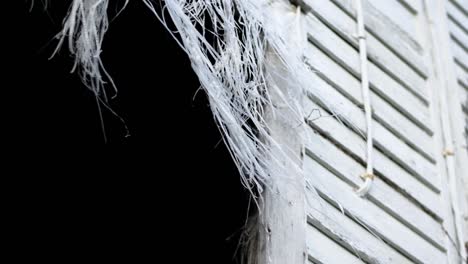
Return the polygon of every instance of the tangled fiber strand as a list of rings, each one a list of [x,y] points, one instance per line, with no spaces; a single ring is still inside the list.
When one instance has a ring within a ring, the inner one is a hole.
[[[38,2],[41,2],[45,10],[46,8],[47,10],[48,4],[49,6],[49,1],[47,0],[41,0]],[[32,10],[34,6],[36,1],[35,0],[31,0],[30,12],[31,10],[32,12]]]
[[[300,132],[306,128],[302,100],[305,96],[305,88],[313,84],[310,77],[311,73],[304,63],[303,53],[307,35],[303,32],[300,9],[294,9],[287,1],[237,0],[189,1],[181,0],[164,0],[164,12],[159,13],[152,0],[143,0],[166,27],[165,13],[169,15],[177,30],[174,37],[190,58],[192,65],[209,100],[211,109],[226,144],[239,170],[243,184],[255,198],[260,198],[257,215],[249,219],[240,242],[242,249],[242,263],[263,263],[262,248],[267,247],[267,258],[273,255],[266,243],[270,243],[268,221],[282,213],[274,210],[267,213],[263,197],[255,197],[255,193],[262,193],[267,188],[280,199],[287,199],[284,186],[301,179],[305,182],[301,165],[298,161],[301,149],[284,143],[288,141],[283,138],[277,138],[272,128],[297,130],[286,135],[297,136],[297,142],[305,143],[305,134]],[[276,242],[288,240],[284,229],[291,227],[287,225],[274,229]],[[303,218],[296,230],[305,230],[306,219],[304,207],[297,216]],[[300,237],[296,237],[301,248],[306,249],[305,242]],[[289,119],[293,121],[284,125],[276,123]]]
[[[257,215],[249,219],[240,242],[242,249],[242,262],[252,264],[260,262],[264,263],[262,250],[267,246],[266,259],[273,255],[270,248],[269,220],[282,217],[281,212],[267,209],[263,196],[255,197],[255,193],[262,193],[266,188],[279,199],[285,199],[289,195],[284,185],[293,185],[299,189],[305,185],[305,179],[299,159],[302,149],[284,137],[298,137],[292,141],[304,143],[306,133],[300,133],[306,128],[302,100],[305,96],[305,88],[313,84],[310,77],[311,73],[304,63],[303,53],[307,35],[303,32],[300,9],[294,9],[287,1],[237,0],[219,0],[203,1],[169,0],[164,1],[163,13],[158,12],[152,0],[143,0],[163,24],[167,26],[165,15],[168,14],[176,28],[174,37],[190,58],[192,65],[209,100],[211,109],[226,144],[240,172],[242,182],[255,198],[260,198]],[[275,227],[275,244],[291,239],[285,230],[291,226],[285,225]],[[305,208],[299,208],[304,212],[296,214],[300,223],[294,230],[304,235],[306,222]],[[306,249],[305,241],[299,235],[298,248]],[[304,184],[292,184],[302,179]],[[306,202],[303,196],[304,201],[298,201],[300,205]]]
[[[103,40],[109,25],[107,11],[109,0],[74,0],[71,6],[68,14],[64,22],[64,27],[61,33],[58,34],[59,42],[55,54],[68,39],[68,47],[70,51],[75,58],[75,62],[72,71],[78,71],[85,85],[89,88],[104,102],[108,102],[108,97],[104,88],[107,81],[111,83],[115,97],[117,90],[110,76],[106,71],[100,57]]]
[[[108,96],[105,88],[108,81],[111,85],[113,94],[112,99],[117,95],[117,89],[111,77],[106,70],[101,59],[102,46],[105,34],[109,25],[107,10],[109,4],[109,0],[74,0],[64,21],[63,29],[57,36],[59,42],[56,49],[53,53],[52,57],[57,53],[67,40],[70,53],[76,58],[71,72],[78,71],[84,84],[95,94],[101,120],[101,124],[105,141],[107,141],[101,109],[101,105],[121,121],[126,132],[126,138],[130,135],[124,120],[108,105]],[[123,8],[128,4],[129,0],[125,0]],[[44,1],[47,6],[47,0]]]
[[[266,15],[270,1],[223,0],[201,1],[166,0],[163,8],[169,15],[177,30],[175,38],[190,58],[192,66],[209,98],[211,110],[222,133],[224,141],[228,147],[242,177],[243,184],[253,193],[254,189],[261,193],[264,187],[273,187],[269,178],[272,174],[272,168],[281,169],[282,166],[272,166],[271,156],[272,148],[281,148],[270,135],[269,126],[264,119],[265,108],[275,108],[271,99],[272,87],[268,86],[265,68],[267,51],[279,53],[285,67],[294,71],[297,64],[303,65],[298,55],[293,51],[287,39],[278,32],[277,21],[271,20],[272,15]],[[294,109],[299,124],[303,122],[301,108],[298,102],[297,92],[282,94],[279,90],[275,91],[281,95],[281,104]],[[159,13],[152,0],[142,0],[167,27],[165,13]],[[279,164],[279,158],[274,159]],[[206,28],[210,24],[210,31]]]

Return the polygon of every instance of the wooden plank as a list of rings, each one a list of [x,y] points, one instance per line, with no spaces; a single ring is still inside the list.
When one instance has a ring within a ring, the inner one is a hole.
[[[466,107],[467,105],[468,94],[468,90],[467,89],[460,85],[458,85],[458,97],[460,101],[460,104]]]
[[[356,77],[360,78],[360,68],[352,67],[360,64],[359,56],[356,56],[357,52],[354,48],[343,40],[337,35],[329,28],[322,23],[318,18],[313,15],[307,15],[306,19],[306,27],[308,31],[308,37],[310,41],[319,47],[327,53],[331,57],[338,62],[349,71],[355,75]],[[343,33],[346,36],[352,36],[349,34],[352,34],[350,30],[344,30],[344,26],[338,31]],[[356,43],[355,39],[353,43]],[[355,70],[359,68],[359,71]],[[347,28],[350,29],[349,25]],[[349,33],[345,33],[345,31]]]
[[[463,82],[460,80],[458,80],[458,85],[468,91],[468,84]]]
[[[457,62],[455,65],[454,63],[455,72],[458,82],[461,86],[467,89],[468,89],[468,72],[466,72]]]
[[[374,155],[375,173],[380,177],[384,178],[387,183],[392,183],[393,186],[398,186],[398,190],[419,204],[423,208],[440,221],[442,218],[440,214],[441,206],[439,196],[409,174],[388,157],[378,150],[374,150]],[[361,162],[365,161],[366,153],[365,155],[366,144],[364,140],[356,134],[333,118],[330,117],[318,118],[320,116],[312,115],[311,120],[316,119],[309,124],[316,130],[327,135],[335,144]],[[309,100],[305,100],[305,107],[307,112],[326,112],[321,107]]]
[[[344,47],[350,46],[346,48],[350,51],[354,49],[335,34],[337,33],[343,38],[356,48],[358,44],[355,36],[355,22],[346,14],[327,0],[310,0],[312,9],[317,11],[312,14],[308,15],[306,20],[307,24],[307,30],[309,30],[309,39],[314,42],[325,47],[337,42],[334,46],[339,45]],[[409,65],[405,63],[372,35],[368,33],[367,37],[368,43],[368,54],[369,60],[373,62],[389,75],[408,89],[424,102],[428,104],[427,97],[427,93],[425,89],[424,79],[415,72]],[[343,57],[345,53],[339,55],[338,57],[345,62],[349,56]],[[330,28],[324,25],[325,22]],[[330,29],[331,27],[335,32]],[[323,17],[315,16],[319,15]],[[328,15],[323,15],[325,13]]]
[[[413,263],[361,226],[336,209],[326,201],[316,195],[309,200],[310,209],[309,207],[308,220],[309,224],[318,229],[329,237],[333,239],[342,246],[359,257],[367,263],[392,264],[396,263],[403,264]],[[345,261],[328,261],[323,264],[340,263],[349,263]],[[333,254],[333,252],[318,252],[318,254],[311,253],[311,255],[328,254]],[[316,251],[321,251],[320,248]]]
[[[468,16],[467,16],[460,11],[461,10],[456,7],[455,7],[453,3],[449,1],[447,1],[447,5],[446,6],[449,19],[460,27],[464,32],[468,33]]]
[[[325,235],[314,227],[309,225],[307,229],[306,237],[308,246],[308,252],[309,258],[313,263],[322,264],[334,263],[339,262],[339,263],[356,264],[365,264],[361,259],[357,257]]]
[[[468,92],[463,86],[459,85],[458,88],[459,86],[458,92],[458,96],[457,96],[459,100],[461,106],[464,108],[468,109],[467,103],[468,93]]]
[[[462,79],[457,79],[458,83],[459,86],[465,88],[463,89],[467,89],[468,91],[468,84],[467,82],[463,82]]]
[[[459,97],[460,101],[460,103],[462,110],[466,116],[468,113],[468,107],[466,103],[466,98],[464,95],[463,97]]]
[[[448,24],[450,32],[451,37],[453,41],[457,42],[458,45],[466,52],[468,52],[468,33],[465,32],[457,25],[451,20],[448,20]]]
[[[427,103],[427,92],[425,84],[425,76],[424,78],[417,74],[417,71],[415,71],[407,64],[384,46],[383,43],[378,40],[371,35],[368,35],[367,39],[369,56],[369,60],[371,61],[394,79],[400,83],[408,89],[415,92]]]
[[[305,0],[304,2],[310,7],[312,12],[325,23],[332,28],[355,46],[357,46],[357,39],[355,38],[356,30],[356,24],[352,17],[350,16],[334,4],[328,0]],[[390,46],[393,42],[385,42],[385,39],[380,45],[390,45],[385,49],[390,49],[394,54],[407,63],[412,68],[423,76],[427,76],[428,69],[425,64],[423,56],[409,49],[402,44],[402,40],[396,41],[394,45]],[[398,34],[398,32],[393,32],[386,35],[393,35]],[[376,47],[375,49],[378,51],[383,48]],[[371,33],[373,39],[378,39],[372,34]],[[381,41],[373,41],[377,43]],[[394,37],[398,39],[398,36]],[[372,51],[368,52],[372,54]],[[386,29],[387,33],[388,29]]]
[[[312,159],[304,158],[304,168],[307,178],[314,186],[318,193],[326,199],[339,206],[354,219],[368,228],[376,235],[416,263],[446,263],[445,254],[409,229],[400,222],[389,215],[376,205],[368,200],[360,198],[351,187],[337,178],[330,172]]]
[[[438,181],[437,176],[434,170],[434,165],[394,135],[380,124],[374,121],[373,123],[374,131],[374,138],[375,146],[381,150],[387,155],[397,162],[408,171],[433,190],[438,191]],[[311,85],[307,88],[307,92],[318,102],[323,106],[327,107],[329,111],[339,115],[342,120],[351,126],[358,132],[364,134],[366,125],[363,111],[342,95],[322,79],[311,73],[310,81]]]
[[[372,63],[368,63],[368,69],[370,77],[370,88],[374,91],[394,107],[422,129],[429,135],[433,135],[432,123],[429,108],[406,89]]]
[[[468,53],[462,49],[460,45],[456,42],[455,41],[451,41],[451,47],[452,53],[454,57],[455,61],[464,71],[468,73]]]
[[[465,122],[466,120],[464,128],[465,137],[461,137],[461,144],[460,149],[461,151],[465,150],[468,152],[468,131],[468,112],[465,112],[464,114]],[[468,109],[468,92],[465,98],[466,99],[465,104],[467,107]],[[464,192],[467,196],[468,199],[468,193]],[[466,180],[462,178],[463,181],[467,181]]]
[[[457,66],[460,66],[458,67],[464,71],[462,72],[468,73],[468,63],[466,63],[461,60],[460,60],[458,56],[456,56],[455,58],[454,56],[454,61]]]
[[[434,152],[431,137],[373,92],[371,92],[371,100],[374,111],[373,116],[383,125],[429,160],[434,161]],[[332,60],[316,47],[312,45],[308,45],[306,49],[306,57],[310,56],[309,63],[320,76],[343,94],[349,99],[359,106],[363,106],[362,94],[359,80],[358,80]]]
[[[391,104],[402,113],[430,135],[433,134],[431,121],[427,106],[423,103],[411,93],[392,78],[386,74],[372,62],[368,62],[368,69],[370,77],[370,88]]]
[[[468,2],[467,4],[466,0],[448,0],[451,1],[454,5],[454,6],[460,10],[463,13],[467,16],[468,16]]]
[[[445,250],[444,241],[445,243],[445,235],[439,222],[435,221],[432,217],[425,213],[417,206],[402,195],[379,178],[376,178],[368,195],[369,200],[376,204],[405,225],[435,246],[442,250]],[[313,134],[311,133],[309,142],[306,146],[306,154],[333,173],[338,177],[356,189],[363,183],[359,177],[366,169],[356,161],[347,155],[340,149],[317,133]]]
[[[417,15],[420,9],[421,8],[419,3],[418,0],[396,0],[405,7],[408,11],[414,15]]]
[[[370,4],[375,0],[364,0],[363,3],[365,13],[364,16],[365,16],[366,26],[370,32],[379,36],[384,42],[395,43],[400,41],[404,43],[404,45],[416,52],[418,54],[423,55],[424,53],[423,49],[417,40],[412,36],[404,31],[399,27],[385,14],[376,9],[374,5]],[[342,9],[353,18],[357,17],[356,16],[356,2],[352,0],[330,0]],[[389,31],[394,33],[399,36],[393,37],[386,37],[384,32],[389,32]],[[388,38],[388,40],[384,39]]]
[[[405,4],[401,4],[406,0],[389,0],[385,1],[369,1],[379,12],[384,14],[397,26],[408,34],[414,37],[418,36],[417,28],[416,28],[418,21],[418,17],[413,14],[406,8]]]
[[[423,59],[424,51],[418,42],[409,34],[396,25],[389,17],[378,10],[371,4],[371,1],[365,0],[363,1],[364,9],[364,17],[366,28],[373,36],[379,40],[403,60],[405,61],[417,71],[421,76],[426,77],[428,76],[428,68]],[[344,11],[354,19],[356,16],[356,0],[331,0]]]

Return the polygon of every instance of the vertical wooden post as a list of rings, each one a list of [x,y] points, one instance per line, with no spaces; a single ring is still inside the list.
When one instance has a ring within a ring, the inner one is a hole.
[[[449,212],[444,221],[444,225],[450,237],[450,241],[447,246],[449,255],[449,263],[458,263],[457,258],[460,258],[466,261],[466,253],[464,245],[467,239],[466,232],[467,227],[464,218],[466,215],[466,200],[459,198],[464,191],[460,183],[461,178],[468,173],[468,153],[461,146],[463,139],[463,128],[464,120],[458,98],[456,78],[454,74],[454,66],[453,57],[451,53],[450,40],[447,23],[447,13],[445,8],[446,0],[438,0],[436,1],[426,1],[425,6],[429,21],[429,29],[432,36],[432,52],[435,71],[438,87],[432,87],[433,97],[437,116],[441,125],[440,133],[443,140],[443,146],[438,150],[440,154],[444,156],[440,161],[445,164],[446,174],[447,178],[442,178],[443,194],[445,200],[450,200],[447,204]],[[452,242],[456,240],[457,246],[453,247]],[[452,249],[456,251],[452,253]],[[453,208],[453,215],[451,208]]]
[[[263,213],[260,217],[261,225],[261,245],[259,255],[259,264],[304,264],[306,259],[305,232],[306,219],[305,210],[305,181],[302,173],[297,170],[301,165],[303,146],[298,133],[298,121],[288,107],[284,106],[284,102],[279,101],[276,93],[272,93],[272,99],[275,109],[268,109],[265,118],[270,126],[271,135],[278,144],[288,151],[284,152],[274,147],[270,158],[281,162],[282,168],[273,168],[271,178],[271,188],[265,188],[262,205]],[[287,82],[278,78],[269,85],[277,85],[277,88],[283,92],[288,88]],[[271,55],[267,62],[278,65],[279,61]],[[279,74],[281,70],[275,69],[273,74]],[[272,161],[272,166],[276,166],[276,161]]]
[[[272,152],[270,156],[271,170],[271,188],[266,188],[262,196],[262,209],[263,215],[260,215],[260,243],[257,258],[259,264],[303,264],[307,261],[306,246],[305,180],[301,169],[302,165],[303,142],[300,134],[304,129],[301,125],[302,120],[298,120],[297,115],[283,98],[299,98],[303,97],[299,88],[294,86],[293,75],[286,69],[277,54],[271,48],[266,57],[266,65],[267,85],[271,93],[272,108],[266,109],[265,120],[269,124],[270,134],[280,148],[272,146]],[[282,26],[294,26],[295,11],[289,4],[285,4],[283,9],[280,13],[285,22]],[[291,28],[290,33],[299,33]],[[271,8],[282,8],[282,4]]]

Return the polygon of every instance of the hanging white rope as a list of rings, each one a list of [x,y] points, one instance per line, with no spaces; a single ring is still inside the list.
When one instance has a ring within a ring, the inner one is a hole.
[[[363,185],[360,186],[356,192],[361,197],[365,196],[370,190],[374,178],[373,169],[373,162],[372,153],[373,149],[372,122],[372,111],[369,93],[369,85],[367,65],[367,48],[365,32],[364,17],[364,13],[362,4],[362,0],[357,0],[357,18],[358,34],[359,44],[361,76],[361,84],[365,115],[367,127],[367,139],[366,154],[367,159],[366,172],[361,175],[361,177],[364,181]]]

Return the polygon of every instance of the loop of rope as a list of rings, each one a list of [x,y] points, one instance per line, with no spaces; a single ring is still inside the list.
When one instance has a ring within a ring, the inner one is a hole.
[[[450,156],[454,156],[454,154],[455,154],[453,150],[448,149],[444,149],[446,150],[443,150],[442,155],[445,157]]]
[[[366,180],[368,179],[373,180],[376,176],[374,174],[370,174],[366,172],[366,173],[361,174],[360,177],[361,179]]]

